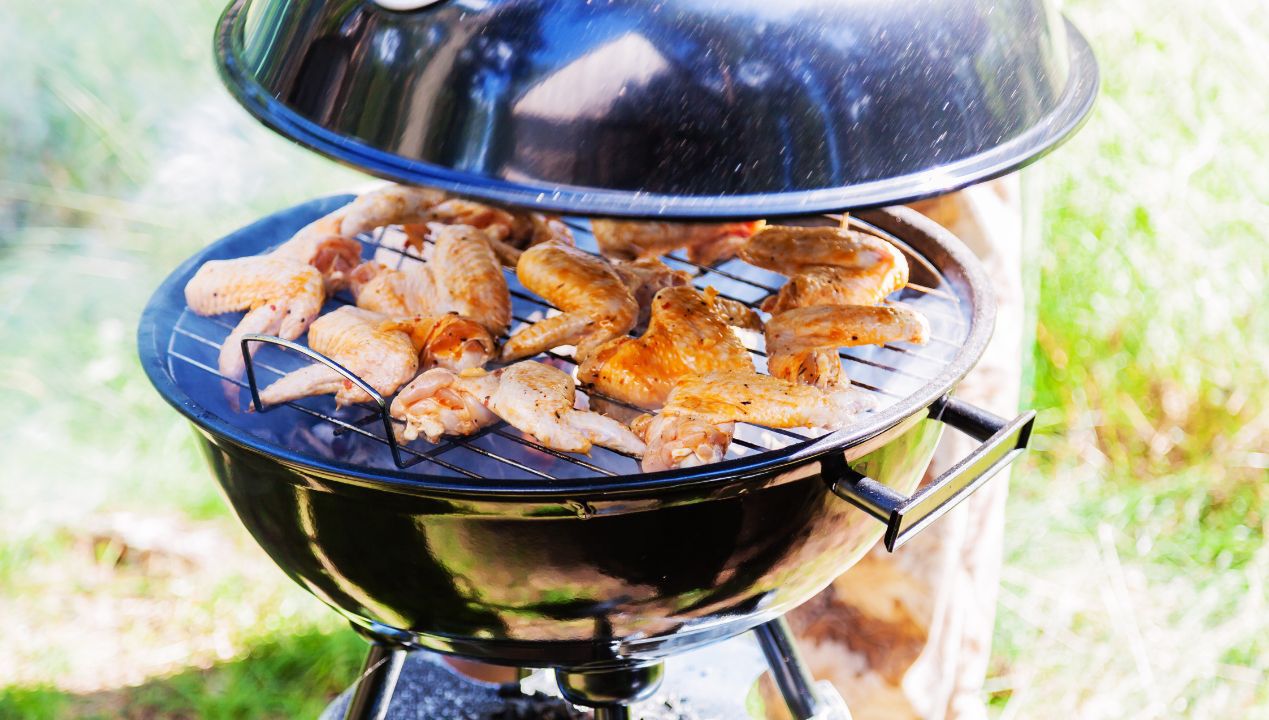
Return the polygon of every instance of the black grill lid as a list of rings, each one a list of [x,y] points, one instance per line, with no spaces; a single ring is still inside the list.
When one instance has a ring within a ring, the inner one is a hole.
[[[1079,126],[1097,91],[1097,66],[1083,37],[1043,0],[907,0],[442,0],[411,10],[393,10],[369,0],[234,0],[220,22],[216,48],[225,82],[249,111],[283,135],[372,174],[501,202],[581,214],[678,218],[765,217],[885,205],[935,195],[1008,172],[1043,154]]]

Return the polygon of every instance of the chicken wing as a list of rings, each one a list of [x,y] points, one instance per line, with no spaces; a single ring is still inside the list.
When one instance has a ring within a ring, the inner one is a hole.
[[[440,367],[457,372],[483,367],[494,355],[495,341],[486,328],[472,320],[455,314],[446,314],[438,316],[417,316],[397,318],[387,321],[383,328],[405,332],[418,352],[419,368],[426,369]]]
[[[435,301],[428,314],[455,313],[480,323],[495,337],[505,333],[511,321],[511,303],[507,283],[501,267],[488,242],[484,230],[464,225],[437,226],[432,256],[427,265],[433,280],[433,294]]]
[[[886,241],[870,235],[836,227],[800,227],[770,226],[753,236],[740,251],[740,257],[748,263],[788,275],[790,280],[762,304],[762,309],[774,315],[794,308],[816,305],[870,305],[878,303],[908,283],[909,268],[903,253]]]
[[[657,416],[642,416],[634,421],[633,427],[647,445],[642,465],[645,471],[690,467],[718,461],[724,457],[733,434],[735,421],[777,428],[810,427],[837,429],[850,423],[857,414],[874,406],[861,392],[844,389],[830,392],[751,372],[731,372],[686,379],[674,388],[664,409]]]
[[[561,314],[545,318],[512,335],[503,347],[502,360],[508,361],[530,356],[561,345],[577,345],[577,357],[583,358],[600,343],[628,332],[637,320],[638,307],[620,276],[611,263],[571,246],[554,243],[545,243],[526,250],[517,266],[517,274],[522,284],[558,308]]]
[[[437,303],[431,270],[426,266],[416,264],[404,270],[390,268],[378,262],[370,261],[360,265],[349,274],[351,292],[358,307],[391,316],[403,316],[423,314],[431,314]]]
[[[578,370],[578,380],[611,398],[646,409],[660,408],[676,384],[684,378],[722,371],[753,371],[753,358],[712,303],[717,298],[710,292],[702,293],[691,287],[671,287],[659,291],[654,298],[648,330],[640,338],[618,337],[605,342],[583,360]]]
[[[488,409],[487,402],[499,383],[496,375],[477,370],[470,370],[461,374],[442,368],[434,368],[421,374],[405,386],[392,401],[391,416],[405,424],[400,436],[407,443],[423,435],[430,443],[436,443],[445,435],[469,435],[497,421],[497,417]]]
[[[773,317],[766,326],[766,347],[770,374],[787,380],[809,384],[827,390],[848,384],[837,352],[837,348],[894,342],[926,343],[929,333],[929,323],[922,314],[906,308],[892,306],[823,305],[789,310]]]
[[[360,262],[363,245],[352,237],[342,235],[340,229],[344,211],[341,209],[324,216],[304,227],[288,240],[271,252],[273,256],[290,258],[313,265],[321,272],[326,283],[328,293],[334,292],[346,286],[351,272]]]
[[[716,424],[691,415],[662,413],[657,415],[641,415],[632,422],[632,430],[645,442],[646,447],[641,466],[645,472],[693,467],[719,462],[724,458],[734,433],[735,423]]]
[[[615,261],[613,265],[638,306],[639,314],[633,330],[640,332],[646,327],[651,312],[652,300],[659,291],[665,288],[691,285],[692,276],[685,271],[672,269],[656,257],[629,261]]]
[[[436,189],[398,185],[390,185],[380,189],[360,195],[349,204],[335,213],[339,218],[339,234],[349,238],[380,227],[399,224],[426,223],[436,219],[434,212],[437,206],[450,199],[446,193]]]
[[[434,443],[442,436],[471,434],[501,418],[514,427],[530,435],[547,447],[564,452],[587,452],[596,444],[634,455],[641,455],[645,444],[622,423],[590,411],[575,409],[575,384],[570,376],[554,367],[533,361],[523,361],[491,373],[474,370],[459,374],[443,369],[434,369],[421,374],[398,394],[392,405],[392,416],[407,423],[402,437],[408,441],[422,435]]]
[[[764,221],[713,224],[623,221],[596,219],[590,224],[602,254],[613,259],[631,260],[657,257],[680,248],[687,248],[688,258],[693,264],[708,265],[733,257],[746,240],[764,225]]]
[[[246,314],[222,344],[218,362],[220,373],[231,380],[241,378],[245,367],[239,343],[244,335],[251,333],[268,333],[292,340],[303,334],[319,313],[326,296],[322,274],[314,266],[291,258],[263,255],[226,260],[211,260],[202,265],[185,287],[186,303],[193,312],[206,316],[246,310]]]
[[[497,371],[500,376],[498,386],[490,398],[489,409],[516,428],[531,435],[547,447],[564,452],[588,453],[593,443],[632,455],[643,455],[644,443],[624,424],[595,412],[575,409],[575,383],[568,374],[552,366],[532,361],[523,361]]]
[[[415,376],[418,366],[418,354],[408,334],[386,324],[387,318],[381,314],[351,306],[343,306],[319,318],[311,326],[308,333],[308,347],[337,362],[359,377],[382,395],[388,396]],[[260,400],[266,404],[276,404],[306,396],[334,393],[337,406],[370,401],[370,396],[331,367],[318,363],[290,372],[260,392]]]
[[[512,211],[455,197],[440,204],[429,212],[427,222],[412,223],[402,226],[407,238],[406,246],[421,250],[434,225],[469,225],[486,231],[491,248],[505,266],[515,267],[524,249],[545,242],[557,242],[573,246],[574,240],[571,230],[556,216],[533,212]]]

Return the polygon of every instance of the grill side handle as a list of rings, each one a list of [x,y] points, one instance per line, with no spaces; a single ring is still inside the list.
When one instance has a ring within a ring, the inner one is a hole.
[[[944,423],[981,442],[979,446],[929,484],[906,497],[880,482],[844,467],[830,486],[831,492],[888,525],[883,540],[887,550],[893,551],[932,522],[953,508],[1021,454],[1029,443],[1035,417],[1035,411],[1028,411],[1009,421],[962,401],[945,396],[929,408],[930,418]]]
[[[388,401],[368,383],[357,375],[334,360],[301,344],[274,336],[255,333],[248,333],[241,337],[241,351],[244,359],[248,386],[254,409],[258,413],[263,413],[272,408],[265,407],[261,400],[255,371],[253,354],[250,349],[251,343],[262,343],[275,345],[301,354],[334,370],[371,397],[378,407],[385,434],[385,439],[390,449],[395,464],[400,468],[406,467],[403,461],[392,423]]]

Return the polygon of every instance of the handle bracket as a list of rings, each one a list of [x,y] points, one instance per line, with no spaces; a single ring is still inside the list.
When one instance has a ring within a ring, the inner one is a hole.
[[[368,383],[357,375],[334,360],[301,344],[274,336],[255,333],[242,335],[241,348],[244,360],[249,389],[255,411],[262,414],[268,410],[261,401],[250,343],[263,343],[276,345],[299,353],[334,370],[369,396],[377,404],[385,432],[385,441],[388,445],[397,468],[406,468],[394,430],[387,400]]]
[[[1035,411],[1028,411],[1009,421],[960,400],[945,397],[930,407],[930,418],[940,421],[982,442],[976,449],[929,484],[907,498],[883,484],[846,467],[830,487],[832,492],[886,524],[884,546],[891,552],[954,507],[1021,454],[1028,446],[1035,418]]]

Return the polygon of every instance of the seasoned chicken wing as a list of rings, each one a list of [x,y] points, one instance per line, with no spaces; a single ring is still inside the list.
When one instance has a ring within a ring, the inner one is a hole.
[[[408,334],[389,325],[384,315],[352,306],[343,306],[319,318],[309,328],[308,343],[310,348],[334,360],[359,377],[382,395],[389,395],[414,377],[418,367],[418,354]],[[331,367],[318,363],[290,372],[260,392],[260,400],[266,404],[275,404],[306,396],[335,393],[337,406],[370,401],[370,396]]]
[[[446,193],[436,189],[398,185],[389,185],[377,190],[360,195],[349,204],[335,213],[340,219],[339,234],[350,238],[364,232],[389,225],[431,222],[436,219],[434,212],[437,206],[450,199]]]
[[[725,316],[713,305],[716,298],[713,292],[702,293],[691,287],[670,287],[657,292],[652,305],[651,318],[646,332],[639,338],[623,336],[605,342],[583,360],[578,369],[578,380],[611,398],[646,409],[654,409],[662,406],[670,392],[681,379],[721,371],[753,371],[752,357],[729,326]]]
[[[405,423],[400,437],[407,442],[423,435],[429,442],[436,443],[445,435],[469,435],[496,422],[497,418],[486,406],[499,381],[496,375],[478,370],[470,370],[460,374],[443,368],[434,368],[421,374],[405,386],[393,400],[390,410],[392,417]]]
[[[418,351],[419,367],[425,369],[439,366],[456,372],[483,367],[495,354],[495,341],[486,328],[472,320],[455,314],[446,314],[438,316],[417,316],[396,318],[386,322],[384,328],[404,331]]]
[[[247,310],[246,314],[222,344],[218,363],[220,373],[231,380],[241,378],[245,367],[240,345],[241,337],[251,333],[266,333],[292,340],[303,334],[319,313],[326,296],[322,274],[314,266],[291,258],[263,255],[226,260],[211,260],[202,265],[185,287],[186,303],[196,314],[207,316]]]
[[[533,212],[510,211],[502,208],[453,197],[430,210],[428,221],[403,225],[407,246],[421,250],[434,225],[468,225],[485,230],[491,247],[501,262],[508,267],[515,267],[524,249],[545,242],[555,242],[572,245],[574,240],[571,230],[556,216]]]
[[[419,264],[400,270],[388,267],[379,262],[369,261],[358,266],[349,275],[351,292],[358,307],[392,316],[402,316],[432,313],[437,304],[434,282],[429,268]]]
[[[812,427],[838,429],[850,423],[858,413],[873,407],[870,399],[859,390],[844,389],[826,392],[814,387],[752,372],[726,372],[684,379],[672,391],[662,413],[690,415],[719,424],[729,422],[742,422],[774,428]]]
[[[511,321],[511,303],[507,283],[501,267],[488,242],[484,231],[469,225],[436,226],[433,254],[427,265],[433,280],[433,293],[435,301],[429,314],[439,315],[451,312],[479,322],[495,336],[505,333]]]
[[[919,313],[904,307],[847,305],[843,306],[822,305],[790,310],[773,317],[766,326],[766,347],[768,355],[768,370],[772,375],[796,382],[811,384],[826,390],[848,384],[837,352],[837,348],[894,342],[926,343],[929,333],[929,322]]]
[[[460,374],[441,369],[430,370],[420,375],[399,393],[392,406],[392,416],[407,423],[403,438],[410,441],[422,434],[434,443],[443,435],[470,434],[492,423],[499,417],[514,427],[530,435],[547,447],[564,452],[587,452],[596,444],[634,455],[642,454],[645,445],[629,428],[617,421],[590,411],[575,409],[575,384],[570,376],[554,367],[533,361],[523,361],[491,373],[473,370]]]
[[[273,256],[290,258],[313,265],[322,273],[329,293],[341,289],[347,285],[349,275],[360,262],[362,250],[362,244],[350,236],[341,235],[340,229],[343,213],[343,208],[325,216],[304,227],[288,240],[271,252]]]
[[[517,275],[525,287],[541,296],[560,310],[561,314],[545,318],[513,334],[503,347],[502,360],[508,361],[536,354],[561,345],[577,345],[577,357],[583,358],[600,343],[628,332],[637,320],[638,307],[622,279],[611,263],[571,246],[554,243],[545,243],[526,250],[517,266]]]
[[[693,467],[719,462],[724,459],[734,433],[735,423],[717,424],[695,416],[677,413],[641,416],[632,421],[632,429],[647,444],[641,465],[645,472]]]
[[[687,248],[688,259],[695,264],[708,265],[733,257],[746,240],[764,225],[764,221],[712,224],[627,221],[596,219],[592,221],[592,230],[602,254],[610,258],[628,260],[657,257],[680,248]]]
[[[573,378],[556,367],[533,361],[523,361],[497,371],[500,376],[498,387],[491,396],[489,406],[493,412],[516,428],[531,435],[545,446],[560,451],[586,453],[596,444],[632,455],[642,455],[645,445],[628,427],[618,421],[591,411],[575,409],[576,393]]]
[[[751,237],[739,251],[739,257],[747,263],[790,276],[812,267],[825,266],[859,269],[869,268],[889,257],[891,245],[881,238],[839,227],[808,227],[768,225]]]
[[[790,275],[790,280],[762,304],[763,310],[776,314],[795,308],[816,305],[870,305],[878,303],[908,283],[909,268],[904,254],[886,240],[843,228],[770,226],[753,236],[740,251],[741,258],[750,264]]]
[[[615,261],[613,265],[638,306],[639,313],[634,330],[639,331],[646,327],[651,312],[652,300],[659,291],[665,288],[691,285],[692,276],[685,271],[672,269],[656,257],[629,261]]]
[[[857,414],[873,407],[873,403],[860,392],[846,389],[829,392],[750,371],[719,373],[682,380],[672,391],[666,405],[658,415],[638,418],[632,425],[647,444],[642,469],[650,471],[694,466],[722,460],[731,440],[735,421],[776,428],[813,427],[836,429],[848,425]]]

